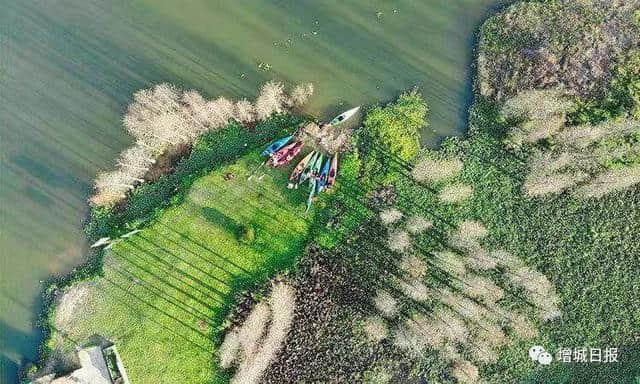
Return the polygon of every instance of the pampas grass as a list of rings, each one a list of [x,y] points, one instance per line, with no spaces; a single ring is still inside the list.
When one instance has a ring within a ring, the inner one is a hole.
[[[268,305],[263,302],[256,304],[254,308],[238,331],[238,337],[240,341],[240,345],[246,359],[251,358],[255,353],[259,345],[259,342],[263,336],[267,325],[270,319],[271,312]]]
[[[497,265],[497,261],[492,257],[490,253],[480,246],[476,246],[471,248],[467,250],[469,266],[473,269],[482,271],[487,270],[494,269]]]
[[[472,196],[473,192],[473,188],[468,185],[460,183],[457,183],[445,186],[440,192],[438,196],[439,200],[444,203],[451,204],[460,203],[466,200]]]
[[[426,347],[430,346],[434,348],[438,348],[443,346],[445,341],[445,336],[438,324],[424,314],[416,313],[406,320],[404,324],[397,329],[394,335],[394,344],[398,347],[416,355],[422,354]]]
[[[509,272],[508,276],[513,284],[520,286],[524,289],[528,300],[538,308],[540,318],[545,321],[551,321],[556,319],[561,316],[561,312],[558,307],[559,299],[556,294],[553,286],[544,275],[525,266],[521,267]]]
[[[389,318],[393,317],[397,314],[398,310],[398,302],[391,294],[384,290],[378,289],[375,297],[373,300],[375,306],[382,315]]]
[[[373,316],[366,319],[363,326],[364,331],[367,336],[371,341],[375,342],[379,342],[384,339],[388,337],[388,330],[387,326],[385,322],[381,317],[377,316]]]
[[[431,296],[431,291],[425,284],[420,281],[416,279],[405,280],[401,279],[396,279],[397,283],[400,289],[405,295],[414,300],[418,302],[423,302],[429,300]]]
[[[436,258],[435,263],[439,268],[448,273],[455,276],[460,276],[466,274],[466,267],[464,261],[455,253],[451,251],[441,251],[434,254]]]
[[[437,315],[439,319],[439,323],[438,327],[440,328],[447,339],[454,342],[465,342],[469,336],[466,325],[462,319],[449,309],[444,309],[437,312]]]
[[[524,190],[527,195],[533,197],[537,197],[547,195],[557,195],[573,187],[589,176],[580,172],[570,172],[568,173],[561,173],[541,176],[529,175],[525,181],[523,187]]]
[[[444,159],[440,160],[436,159],[425,158],[418,161],[412,171],[412,175],[415,180],[421,182],[438,182],[452,177],[460,173],[463,167],[463,163],[457,159],[449,159],[451,160]]]
[[[576,192],[579,195],[585,198],[600,198],[608,194],[625,189],[640,183],[640,164],[636,165],[628,166],[618,169],[610,170],[599,175],[595,179],[580,187]]]
[[[471,355],[472,355],[474,361],[484,364],[492,364],[497,362],[499,353],[492,344],[491,342],[484,338],[477,338],[472,341]]]
[[[384,225],[390,225],[395,223],[401,220],[403,216],[403,213],[397,209],[393,208],[391,208],[380,212],[379,216]]]
[[[554,115],[563,115],[573,107],[574,103],[565,98],[561,90],[531,90],[518,93],[516,96],[506,101],[502,109],[502,113],[508,118],[521,117],[525,116],[531,119],[545,119]]]
[[[388,247],[393,251],[401,253],[407,251],[411,246],[411,239],[406,231],[397,231],[390,234],[388,240]]]
[[[463,291],[473,298],[484,300],[488,304],[493,304],[500,300],[504,295],[504,291],[489,279],[481,276],[466,276],[461,279],[463,283],[461,287]]]
[[[511,313],[510,323],[509,325],[512,330],[515,334],[521,338],[526,339],[532,339],[538,336],[539,332],[533,323],[528,319],[524,315],[515,313]]]
[[[636,133],[640,128],[640,121],[633,119],[628,119],[624,120],[607,120],[597,125],[584,125],[568,128],[557,135],[558,141],[564,145],[581,149],[586,148],[595,143],[604,139],[608,139],[619,138]]]
[[[225,338],[218,350],[218,355],[220,362],[220,366],[224,369],[230,368],[233,363],[236,359],[237,353],[239,349],[240,345],[240,340],[238,331],[235,329],[230,331],[226,334]]]
[[[413,278],[423,278],[427,271],[427,266],[425,262],[415,255],[405,255],[401,260],[398,265],[399,268],[404,271]]]
[[[238,344],[243,350],[243,357],[234,376],[230,382],[234,384],[254,384],[260,381],[264,372],[275,358],[285,339],[293,320],[295,307],[295,292],[290,286],[284,283],[277,283],[273,287],[267,304],[258,303],[237,334]],[[224,351],[224,361],[221,354],[221,366],[223,361],[228,368],[234,359],[229,355],[233,350],[234,340],[230,339]],[[269,318],[270,313],[270,324],[265,336],[261,339],[255,335],[261,335],[265,325]],[[241,339],[247,337],[254,339],[249,341]],[[258,345],[253,345],[256,339]]]
[[[467,320],[478,323],[484,320],[487,316],[488,312],[486,308],[465,297],[454,293],[447,289],[440,289],[440,295],[442,302],[448,306],[454,311]]]
[[[305,104],[312,95],[314,91],[314,86],[310,82],[306,84],[300,84],[295,87],[291,92],[288,102],[289,105],[299,107]]]
[[[453,365],[452,370],[453,376],[457,379],[459,384],[477,384],[479,377],[479,372],[477,367],[470,362],[466,360],[456,360]]]
[[[423,217],[419,216],[413,216],[406,222],[406,229],[410,234],[416,235],[421,233],[432,228],[433,227],[433,223]]]

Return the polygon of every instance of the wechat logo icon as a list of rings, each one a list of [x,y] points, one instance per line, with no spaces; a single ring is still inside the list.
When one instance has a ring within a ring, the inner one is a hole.
[[[537,346],[532,346],[529,350],[529,356],[532,360],[537,362],[542,365],[548,365],[552,363],[553,358],[551,354],[545,351],[544,347],[535,345]]]

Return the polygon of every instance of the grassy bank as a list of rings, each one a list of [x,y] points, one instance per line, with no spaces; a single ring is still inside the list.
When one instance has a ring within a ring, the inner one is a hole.
[[[117,345],[131,379],[135,383],[173,382],[198,383],[218,381],[219,377],[213,363],[214,341],[221,316],[229,305],[233,292],[265,280],[276,272],[290,267],[304,245],[312,214],[306,218],[300,215],[306,195],[304,190],[290,191],[285,189],[286,175],[282,172],[272,172],[259,182],[246,180],[251,171],[260,162],[260,155],[252,153],[197,180],[179,205],[170,208],[158,216],[149,226],[130,238],[119,241],[104,256],[103,276],[74,286],[66,303],[58,306],[51,319],[57,329],[49,343],[51,350],[72,352],[76,341],[108,339]],[[255,233],[255,240],[246,235],[248,227]]]

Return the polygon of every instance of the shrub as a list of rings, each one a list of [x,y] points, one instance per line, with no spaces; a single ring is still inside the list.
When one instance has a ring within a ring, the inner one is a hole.
[[[248,225],[243,225],[240,230],[240,241],[244,244],[250,245],[254,243],[256,238],[256,235],[254,226],[250,224],[246,224]]]
[[[427,124],[425,120],[428,109],[426,103],[420,94],[415,90],[400,95],[396,101],[384,107],[375,107],[366,114],[358,140],[359,147],[365,156],[363,166],[364,174],[373,181],[387,183],[397,179],[397,162],[404,163],[414,158],[419,149],[419,130]]]

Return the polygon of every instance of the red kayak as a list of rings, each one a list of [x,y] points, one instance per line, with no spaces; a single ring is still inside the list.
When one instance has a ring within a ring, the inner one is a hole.
[[[338,154],[336,153],[333,157],[331,161],[331,166],[328,175],[326,184],[324,189],[328,189],[332,187],[335,182],[337,176],[338,160]]]
[[[296,157],[301,150],[303,146],[303,142],[299,141],[282,148],[280,151],[279,150],[273,158],[272,163],[273,167],[278,167],[283,166],[287,164],[294,158]]]

